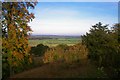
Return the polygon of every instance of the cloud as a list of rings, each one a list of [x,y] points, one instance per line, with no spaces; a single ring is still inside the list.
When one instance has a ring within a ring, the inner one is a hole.
[[[89,31],[90,27],[95,24],[99,22],[99,21],[104,23],[107,24],[113,25],[111,24],[113,24],[112,21],[113,23],[112,18],[110,22],[110,20],[103,19],[105,20],[95,19],[72,19],[74,20],[70,19],[66,18],[67,19],[57,19],[59,20],[53,19],[44,19],[40,20],[42,19],[37,19],[33,20],[33,22],[29,24],[34,32],[32,33],[35,34],[51,34],[66,35],[72,35],[70,34],[75,35],[79,35],[84,34]]]
[[[100,7],[99,6],[95,7],[97,4],[93,6],[90,6],[94,4],[92,4],[87,6],[86,4],[82,5],[70,4],[71,3],[67,4],[63,3],[62,4],[54,3],[49,4],[47,3],[40,3],[42,4],[35,9],[35,14],[36,18],[29,24],[34,32],[32,33],[35,34],[48,34],[69,35],[79,35],[84,34],[89,31],[90,27],[95,24],[99,22],[101,22],[105,24],[110,24],[110,26],[116,22],[118,21],[116,14],[118,14],[113,12],[116,11],[116,7],[114,7],[111,9],[111,5],[109,5],[110,9],[105,8],[103,7],[107,5],[104,4],[104,6]],[[79,10],[78,8],[79,6]]]

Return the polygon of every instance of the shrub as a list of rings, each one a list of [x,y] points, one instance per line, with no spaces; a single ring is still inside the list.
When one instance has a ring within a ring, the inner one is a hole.
[[[86,49],[85,45],[77,44],[73,46],[69,46],[60,44],[61,45],[55,46],[57,47],[52,48],[46,52],[45,53],[43,59],[44,63],[54,62],[57,61],[63,61],[69,63],[77,61],[81,61],[80,60],[87,57],[87,47]]]
[[[48,48],[49,50],[49,47],[42,44],[39,44],[35,47],[31,47],[30,53],[33,54],[40,56],[42,56],[47,50]]]
[[[95,61],[99,68],[100,67],[104,67],[111,68],[112,66],[112,69],[117,69],[118,73],[115,75],[118,75],[120,67],[120,55],[119,53],[120,49],[120,45],[119,47],[120,43],[118,42],[119,36],[118,38],[119,32],[118,34],[119,26],[117,28],[115,27],[114,26],[113,30],[109,30],[108,27],[108,25],[101,25],[103,24],[99,22],[99,23],[93,26],[92,27],[90,30],[90,32],[85,35],[82,36],[82,43],[86,45],[89,51],[88,55],[91,60]]]

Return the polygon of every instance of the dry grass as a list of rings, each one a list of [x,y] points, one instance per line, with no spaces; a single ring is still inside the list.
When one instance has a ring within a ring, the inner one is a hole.
[[[28,71],[23,72],[13,76],[10,78],[96,78],[101,76],[99,75],[98,75],[96,66],[95,66],[88,61],[90,60],[84,59],[83,59],[81,63],[75,63],[69,64],[61,62],[56,62],[48,64],[46,64],[40,67],[33,69],[32,69]],[[101,77],[103,77],[102,74]]]
[[[60,61],[58,60],[66,62],[70,63],[68,62],[80,61],[82,59],[86,58],[87,56],[88,51],[87,50],[86,46],[79,43],[80,44],[77,44],[72,46],[62,45],[64,44],[60,45],[56,46],[57,47],[52,48],[45,52],[43,59],[44,63],[54,62],[55,61]]]
[[[67,51],[64,56],[65,58],[69,58],[69,59],[65,61],[59,60],[50,61],[49,63],[40,65],[40,64],[44,62],[42,62],[42,58],[40,57],[34,57],[35,64],[38,64],[39,67],[33,69],[17,74],[13,76],[10,77],[13,78],[89,78],[106,77],[103,73],[98,72],[98,70],[96,66],[87,59],[87,54],[85,46],[78,44],[77,44],[73,46],[69,46],[69,47]],[[59,47],[56,47],[58,48],[52,51],[48,51],[47,54],[47,60],[49,60],[49,58],[53,56],[54,52],[57,52],[58,56],[60,56],[59,54],[65,54],[61,52],[65,52],[64,50]],[[72,56],[73,57],[74,52],[77,56],[81,56],[77,58],[81,60],[80,61],[76,61],[76,59],[70,58]],[[61,46],[64,47],[68,47],[66,46]],[[50,53],[52,53],[53,51],[53,54]]]

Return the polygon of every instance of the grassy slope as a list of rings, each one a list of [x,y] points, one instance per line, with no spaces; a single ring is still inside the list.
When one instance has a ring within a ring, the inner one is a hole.
[[[11,77],[13,78],[78,78],[76,77],[81,78],[89,78],[104,77],[104,74],[101,74],[101,72],[98,72],[98,70],[95,65],[91,63],[88,59],[84,59],[80,61],[82,62],[78,64],[78,63],[67,64],[62,62],[56,62],[48,64],[45,64],[41,66],[27,71],[17,74],[13,76]],[[76,38],[61,38],[57,39],[51,39],[35,40],[29,40],[30,45],[32,46],[36,46],[38,44],[42,43],[42,44],[50,46],[50,47],[55,46],[59,44],[63,44],[72,45],[77,43],[80,42],[80,39]],[[34,61],[38,64],[40,60],[38,57],[34,59],[37,61]]]
[[[86,59],[85,59],[81,61],[82,62],[78,64],[78,63],[67,64],[59,62],[49,63],[51,64],[46,64],[40,67],[33,69],[32,69],[28,71],[23,72],[16,75],[12,76],[12,78],[91,78],[104,77],[104,76],[103,74],[99,74],[96,67],[94,67],[96,66],[92,64]]]

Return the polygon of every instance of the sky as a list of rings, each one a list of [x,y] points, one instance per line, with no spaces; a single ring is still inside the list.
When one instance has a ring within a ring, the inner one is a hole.
[[[118,2],[120,0],[37,0],[40,2]]]
[[[110,27],[114,25],[114,24],[118,22],[118,3],[116,2],[38,2],[37,6],[32,10],[29,11],[32,12],[35,14],[35,19],[31,22],[29,24],[31,27],[33,31],[32,34],[35,35],[82,35],[89,31],[91,26],[99,22],[102,22],[104,24],[109,24]]]

